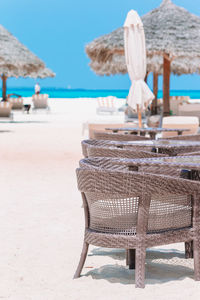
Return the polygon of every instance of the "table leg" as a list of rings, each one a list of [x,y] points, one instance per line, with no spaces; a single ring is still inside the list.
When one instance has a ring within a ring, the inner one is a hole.
[[[140,131],[139,134],[141,136],[145,136],[146,134],[146,132],[144,132]]]
[[[156,139],[156,133],[154,132],[150,132],[149,134],[151,139],[154,140]]]
[[[135,249],[128,249],[126,255],[127,255],[126,258],[127,265],[129,265],[129,269],[135,269],[135,253],[136,253]]]

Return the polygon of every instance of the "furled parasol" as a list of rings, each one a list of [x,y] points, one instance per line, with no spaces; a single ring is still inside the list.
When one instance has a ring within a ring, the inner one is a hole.
[[[150,101],[154,100],[154,96],[144,80],[146,73],[146,53],[145,38],[143,26],[142,22],[139,16],[136,11],[132,10],[128,12],[124,25],[124,48],[127,68],[131,82],[131,86],[129,91],[128,100],[128,105],[138,112],[139,126],[140,127],[142,126],[141,117],[141,111],[145,109],[148,105]]]

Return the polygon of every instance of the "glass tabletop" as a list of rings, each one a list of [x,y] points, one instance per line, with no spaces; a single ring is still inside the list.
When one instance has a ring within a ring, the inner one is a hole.
[[[165,148],[166,147],[191,147],[193,146],[200,147],[200,141],[195,141],[177,140],[144,140],[140,141],[130,141],[122,142],[130,145],[147,146],[157,147],[157,148],[161,147]]]
[[[170,132],[179,131],[177,132],[189,131],[189,129],[184,128],[186,129],[175,128],[171,129],[173,128],[150,128],[152,127],[142,128],[127,127],[121,128],[123,127],[117,128],[118,127],[114,128],[105,128],[106,130],[119,131],[128,131],[145,132],[156,132],[154,133],[163,132]]]

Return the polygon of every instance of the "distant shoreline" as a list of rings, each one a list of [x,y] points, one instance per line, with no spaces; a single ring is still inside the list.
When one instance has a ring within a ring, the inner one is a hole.
[[[118,98],[126,98],[128,94],[128,90],[124,90],[120,89],[121,90],[113,89],[95,89],[97,90],[91,89],[73,89],[49,87],[42,87],[41,89],[41,93],[45,93],[49,94],[49,97],[54,98],[94,98],[101,97],[114,96]],[[7,93],[16,93],[22,96],[23,97],[31,97],[34,93],[34,87],[10,87],[7,89]],[[171,96],[188,96],[192,99],[200,99],[200,90],[171,90],[170,93]],[[162,91],[158,91],[158,98],[162,98]]]

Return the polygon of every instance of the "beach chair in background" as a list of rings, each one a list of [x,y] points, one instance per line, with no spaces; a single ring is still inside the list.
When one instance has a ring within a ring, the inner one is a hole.
[[[94,132],[102,132],[100,133],[107,132],[107,133],[110,132],[110,133],[112,132],[105,129],[106,128],[113,128],[120,127],[118,128],[125,127],[126,127],[126,124],[122,123],[118,124],[117,123],[113,124],[105,123],[98,123],[100,124],[94,123],[88,123],[89,137],[90,139],[94,138]]]
[[[190,97],[188,96],[171,96],[170,99],[170,109],[173,115],[181,115],[180,112],[180,108],[181,106],[186,104],[187,106],[189,103]]]
[[[17,97],[19,98],[8,98],[9,103],[12,104],[12,110],[23,110],[23,105],[24,107],[23,102],[23,98],[21,97]]]
[[[118,111],[116,107],[115,106],[114,102],[116,99],[116,97],[112,96],[108,96],[110,97],[101,97],[97,98],[97,100],[98,106],[96,110],[97,114],[106,113],[115,114],[113,113],[118,113]]]
[[[13,114],[11,113],[12,105],[12,104],[7,101],[4,101],[0,102],[0,116],[1,120],[3,118],[9,119],[8,118],[12,120],[13,118]]]
[[[48,113],[50,110],[50,109],[48,105],[48,94],[34,94],[32,97],[33,107],[33,111],[37,111],[38,110],[45,109]]]
[[[192,134],[190,135],[196,134],[198,133],[199,125],[199,120],[197,117],[179,116],[172,116],[168,117],[164,117],[162,123],[162,127],[165,128],[169,128],[183,129],[187,129],[191,130],[189,132],[187,131],[183,132],[183,136],[184,135]],[[162,138],[166,138],[176,136],[178,136],[178,133],[174,131],[175,132],[163,132],[162,134]]]
[[[191,116],[195,117],[194,116],[199,118],[199,122],[200,120],[200,104],[198,103],[184,103],[181,105],[179,105],[178,110],[178,115],[181,116]]]

